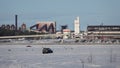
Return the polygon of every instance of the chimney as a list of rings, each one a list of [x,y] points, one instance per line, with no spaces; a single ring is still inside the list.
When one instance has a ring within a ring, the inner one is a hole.
[[[18,24],[17,21],[17,16],[19,15],[15,15],[15,28],[16,26],[15,30],[17,31],[18,26],[16,25]]]

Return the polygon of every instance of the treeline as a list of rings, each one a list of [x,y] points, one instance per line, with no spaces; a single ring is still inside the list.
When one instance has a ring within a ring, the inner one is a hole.
[[[5,29],[0,29],[0,36],[10,36],[23,35],[31,35],[38,34],[38,33],[26,30],[24,31],[17,30],[19,31]]]

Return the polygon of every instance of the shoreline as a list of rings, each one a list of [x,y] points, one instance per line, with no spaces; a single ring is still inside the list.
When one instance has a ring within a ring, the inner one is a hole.
[[[0,45],[120,45],[120,44],[116,43],[112,44],[110,43],[10,43],[12,42],[8,43],[9,42],[5,43],[0,43]]]

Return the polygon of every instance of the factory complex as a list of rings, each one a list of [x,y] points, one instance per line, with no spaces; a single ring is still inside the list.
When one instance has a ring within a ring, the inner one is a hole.
[[[41,34],[52,34],[50,35],[55,34],[59,36],[53,37],[51,38],[64,39],[86,39],[90,41],[91,40],[102,40],[100,41],[105,40],[112,40],[117,39],[115,40],[120,40],[120,25],[102,25],[104,24],[100,25],[88,25],[86,29],[86,31],[81,31],[80,26],[81,26],[80,24],[80,20],[79,16],[77,17],[76,18],[73,23],[74,25],[74,30],[70,30],[67,25],[61,25],[61,29],[57,30],[56,31],[56,26],[57,22],[53,21],[39,21],[35,24],[29,27],[31,28],[27,29],[26,25],[24,22],[18,29],[17,20],[17,15],[15,15],[15,26],[14,24],[10,25],[9,24],[5,25],[6,24],[0,24],[0,30],[4,29],[18,31],[18,30],[20,31],[24,31],[22,32],[26,31],[26,30],[35,32]],[[60,36],[61,34],[65,34],[61,36]]]

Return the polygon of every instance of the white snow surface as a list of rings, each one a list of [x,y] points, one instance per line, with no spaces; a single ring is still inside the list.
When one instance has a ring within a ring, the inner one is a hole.
[[[120,45],[29,45],[32,47],[27,47],[27,45],[0,45],[0,68],[120,68]],[[53,53],[49,54],[42,54],[42,50],[44,47],[51,48],[53,51]]]

